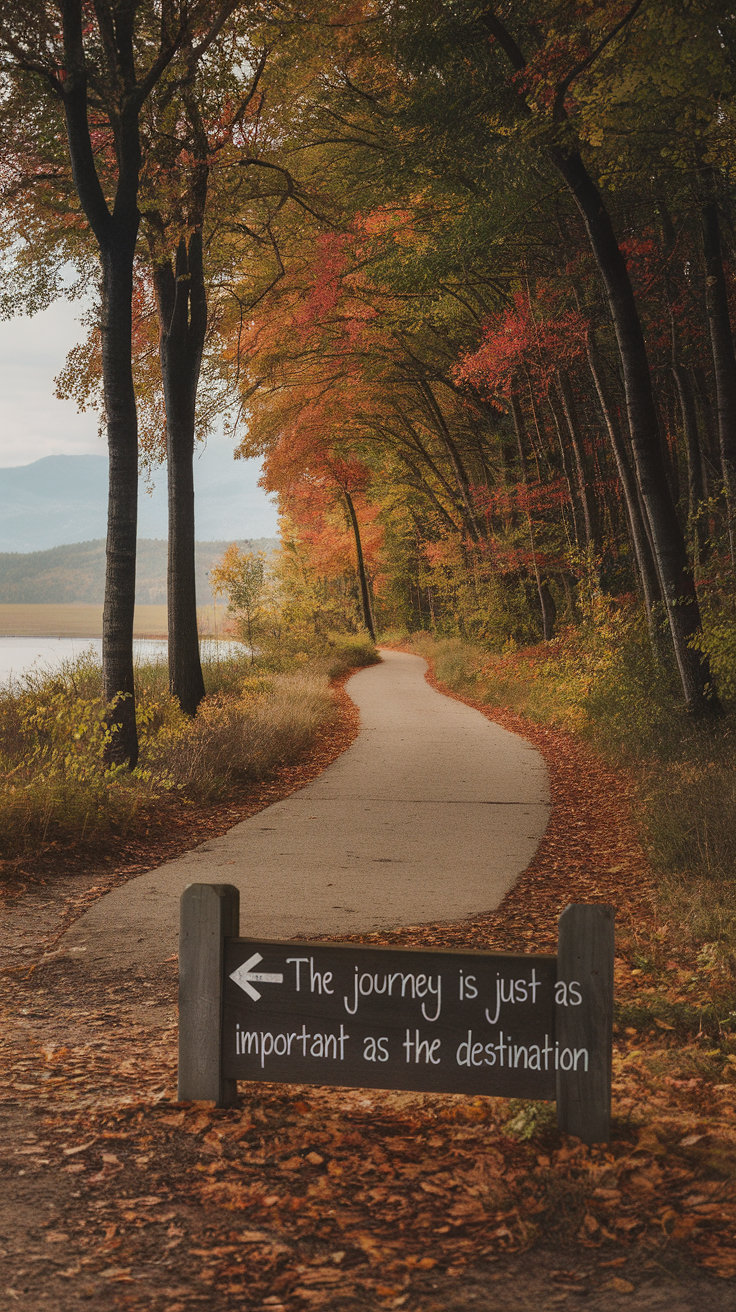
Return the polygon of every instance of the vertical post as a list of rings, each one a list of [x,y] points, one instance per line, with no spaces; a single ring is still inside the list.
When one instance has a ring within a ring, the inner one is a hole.
[[[239,889],[230,885],[190,884],[183,892],[180,905],[179,972],[179,1051],[178,1096],[180,1100],[213,1100],[218,1107],[233,1105],[237,1095],[237,1081],[222,1077],[222,1038],[224,971],[224,939],[239,935]]]
[[[558,921],[556,1033],[558,1059],[557,1082],[557,1117],[560,1130],[578,1137],[588,1144],[609,1142],[610,1132],[615,907],[602,904],[573,904],[565,908]]]

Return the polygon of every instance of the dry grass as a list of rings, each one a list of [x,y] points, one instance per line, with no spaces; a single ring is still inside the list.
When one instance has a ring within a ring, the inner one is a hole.
[[[297,758],[309,745],[319,728],[329,720],[333,712],[328,679],[324,672],[306,670],[290,675],[276,675],[259,689],[245,686],[239,695],[220,693],[207,698],[194,721],[184,722],[178,715],[148,742],[147,767],[153,777],[170,783],[201,799],[215,796],[232,780],[263,779],[276,766]]]
[[[99,638],[102,634],[102,606],[81,604],[7,604],[0,604],[0,637],[52,637]],[[167,609],[165,605],[141,605],[135,607],[134,632],[136,637],[165,637],[167,632]]]
[[[343,640],[290,672],[255,671],[246,653],[204,664],[208,693],[195,719],[186,717],[168,691],[165,665],[139,666],[137,673],[137,706],[141,755],[137,770],[105,769],[103,759],[106,732],[99,666],[87,655],[51,675],[30,674],[20,683],[0,690],[0,858],[10,859],[48,847],[101,842],[113,834],[124,834],[167,795],[176,794],[195,802],[212,800],[237,783],[261,780],[278,767],[296,761],[335,714],[329,680],[348,670],[378,659],[371,643]]]

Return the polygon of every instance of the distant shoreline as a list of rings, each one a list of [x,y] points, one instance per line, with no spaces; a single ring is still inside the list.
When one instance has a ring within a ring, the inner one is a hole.
[[[102,606],[89,603],[0,603],[0,638],[42,638],[53,639],[68,638],[97,639],[102,637]],[[134,637],[168,640],[167,609],[165,605],[136,605],[134,620]],[[203,637],[213,638],[213,606],[203,608],[200,626]],[[225,605],[216,607],[218,636],[222,630],[226,610]]]
[[[102,637],[102,606],[89,603],[0,603],[0,637],[87,638],[93,639]],[[165,605],[135,606],[134,637],[167,638],[167,611]]]

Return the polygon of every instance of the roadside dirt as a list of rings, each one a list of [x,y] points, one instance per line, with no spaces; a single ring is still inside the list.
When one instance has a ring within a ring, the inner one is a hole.
[[[260,788],[196,815],[163,816],[160,828],[127,843],[108,861],[46,855],[32,867],[4,873],[2,995],[5,1019],[0,1034],[0,1307],[23,1309],[104,1307],[162,1312],[304,1309],[528,1312],[567,1306],[609,1312],[626,1307],[642,1312],[727,1312],[736,1299],[736,1063],[707,1030],[679,1029],[678,997],[695,1013],[726,992],[727,980],[694,964],[694,953],[672,944],[651,910],[651,874],[632,823],[627,784],[564,734],[537,728],[503,712],[478,708],[535,742],[547,759],[553,787],[553,816],[534,862],[496,912],[456,925],[411,926],[359,941],[516,950],[554,950],[557,914],[568,901],[610,901],[618,907],[617,994],[622,1011],[616,1038],[613,1142],[607,1150],[587,1148],[557,1133],[550,1104],[252,1084],[232,1111],[176,1102],[176,961],[150,971],[106,972],[91,978],[80,962],[57,954],[58,935],[94,899],[116,884],[213,835],[310,780],[351,741],[358,729],[353,704],[339,692],[339,715],[309,758]]]

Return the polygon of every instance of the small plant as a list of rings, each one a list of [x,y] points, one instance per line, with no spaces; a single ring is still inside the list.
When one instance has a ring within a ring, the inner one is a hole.
[[[503,1124],[503,1132],[508,1136],[523,1142],[528,1141],[541,1132],[548,1131],[556,1127],[556,1105],[550,1102],[529,1100],[511,1099],[508,1104],[510,1118]]]

